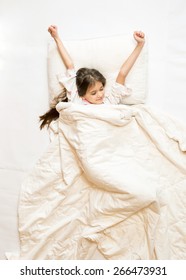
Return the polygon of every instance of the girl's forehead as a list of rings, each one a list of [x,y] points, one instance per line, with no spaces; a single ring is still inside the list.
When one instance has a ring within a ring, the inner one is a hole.
[[[97,82],[96,80],[94,84],[89,86],[88,91],[96,90],[102,87],[103,87],[103,86],[102,82],[98,81]]]

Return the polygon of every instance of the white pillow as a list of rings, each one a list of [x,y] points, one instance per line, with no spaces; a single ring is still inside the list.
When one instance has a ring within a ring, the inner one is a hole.
[[[77,70],[81,67],[95,68],[101,72],[105,77],[107,81],[106,87],[106,91],[109,91],[110,86],[115,80],[121,66],[125,60],[136,46],[136,41],[134,40],[132,35],[122,35],[116,36],[102,38],[68,41],[62,41],[73,60],[75,66]],[[147,47],[145,45],[136,62],[127,77],[125,84],[133,90],[133,94],[125,99],[124,103],[129,105],[136,104],[145,103],[147,92]],[[65,67],[59,54],[56,45],[54,41],[49,43],[48,50],[48,80],[50,99],[50,105],[59,94],[65,95],[64,87],[59,82],[57,76],[66,72]]]

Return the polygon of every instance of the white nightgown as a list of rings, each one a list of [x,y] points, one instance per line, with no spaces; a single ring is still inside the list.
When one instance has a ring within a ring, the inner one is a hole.
[[[76,83],[76,73],[75,69],[68,69],[65,75],[58,75],[58,79],[61,84],[66,88],[68,100],[75,103],[87,105],[90,104],[87,100],[83,100],[78,94]],[[116,82],[115,81],[111,87],[110,92],[105,94],[104,103],[105,104],[112,104],[116,105],[119,104],[123,104],[124,99],[132,94],[132,90],[125,85],[120,84]]]

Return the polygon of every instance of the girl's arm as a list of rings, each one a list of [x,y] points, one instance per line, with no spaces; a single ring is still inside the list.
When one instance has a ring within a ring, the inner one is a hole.
[[[58,34],[57,26],[51,25],[48,29],[48,31],[55,41],[61,57],[66,68],[69,69],[73,69],[74,67],[73,61],[72,60],[66,49],[63,44]]]
[[[145,36],[143,32],[139,32],[135,31],[133,37],[134,35],[134,39],[137,41],[137,45],[126,61],[125,61],[121,67],[117,77],[116,80],[116,82],[123,85],[125,82],[125,80],[129,72],[137,59],[139,55],[140,54],[145,42]]]

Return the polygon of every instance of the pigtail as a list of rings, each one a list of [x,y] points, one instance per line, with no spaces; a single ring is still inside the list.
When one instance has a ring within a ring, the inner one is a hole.
[[[47,128],[48,128],[51,122],[57,120],[59,117],[59,113],[56,109],[55,107],[50,109],[43,115],[39,116],[39,121],[41,122],[40,127],[40,129],[43,129],[47,124]],[[67,98],[62,101],[64,102],[68,102],[68,98]]]

